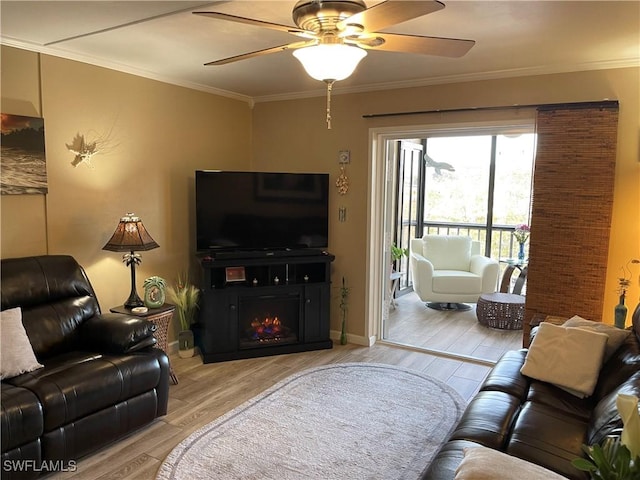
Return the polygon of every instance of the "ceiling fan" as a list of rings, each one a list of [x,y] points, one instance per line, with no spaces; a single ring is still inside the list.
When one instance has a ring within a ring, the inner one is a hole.
[[[308,74],[313,78],[326,82],[328,90],[327,103],[327,122],[330,129],[330,94],[333,82],[344,79],[351,75],[368,50],[392,51],[451,57],[463,57],[476,42],[471,40],[387,33],[380,33],[379,30],[443,9],[445,5],[437,0],[387,0],[368,8],[363,0],[299,0],[293,8],[292,15],[296,27],[216,12],[198,11],[193,14],[282,31],[301,38],[299,41],[212,61],[204,65],[222,65],[250,58],[287,50],[294,50],[293,54],[300,60]]]

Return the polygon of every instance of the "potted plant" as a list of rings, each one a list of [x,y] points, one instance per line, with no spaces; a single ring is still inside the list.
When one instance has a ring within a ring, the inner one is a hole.
[[[529,238],[531,232],[530,227],[526,224],[519,224],[514,228],[513,237],[518,241],[519,245],[518,260],[522,263],[525,259],[525,255],[524,246],[526,242]]]
[[[175,312],[181,329],[178,336],[179,351],[178,351],[180,358],[189,358],[193,356],[195,351],[193,333],[190,328],[192,323],[195,321],[195,316],[198,309],[198,302],[200,294],[200,290],[188,281],[188,276],[184,274],[178,277],[176,286],[170,286],[167,291],[170,302],[174,304],[176,308]]]
[[[619,328],[624,329],[626,325],[626,319],[628,310],[625,304],[625,300],[627,292],[631,285],[632,272],[630,268],[630,264],[640,264],[640,260],[636,259],[631,259],[628,263],[621,268],[622,272],[622,276],[618,277],[618,287],[619,303],[615,306],[614,310],[615,326]]]
[[[592,480],[634,480],[640,478],[640,414],[638,410],[638,399],[635,395],[618,394],[616,404],[623,423],[623,428],[620,436],[607,436],[601,445],[595,444],[590,446],[584,445],[582,447],[589,459],[582,458],[573,460],[572,464],[578,469],[589,473]]]
[[[391,248],[392,268],[396,261],[400,260],[403,256],[408,256],[408,248],[403,248],[405,249],[398,247],[394,242],[391,246]]]

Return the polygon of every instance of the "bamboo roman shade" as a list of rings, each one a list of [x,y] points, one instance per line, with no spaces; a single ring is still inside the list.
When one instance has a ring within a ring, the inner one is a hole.
[[[536,128],[538,137],[535,164],[532,206],[530,257],[527,284],[524,343],[528,344],[529,323],[535,315],[537,318],[548,315],[566,317],[577,315],[596,321],[602,320],[602,314],[613,200],[618,110],[617,102],[604,102],[600,104],[575,104],[564,107],[551,106],[538,109]]]

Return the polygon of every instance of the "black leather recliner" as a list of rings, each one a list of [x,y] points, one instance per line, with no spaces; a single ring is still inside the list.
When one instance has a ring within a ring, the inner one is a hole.
[[[137,317],[109,313],[102,314],[93,289],[83,269],[72,256],[53,255],[6,259],[1,260],[1,311],[21,306],[23,323],[37,359],[45,367],[1,381],[1,416],[2,478],[35,478],[52,470],[68,469],[80,458],[151,422],[167,412],[169,385],[169,360],[162,350],[155,348],[155,324]]]

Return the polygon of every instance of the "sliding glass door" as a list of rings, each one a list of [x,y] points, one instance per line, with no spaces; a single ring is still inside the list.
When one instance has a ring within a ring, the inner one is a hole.
[[[468,235],[482,243],[486,255],[499,259],[518,255],[512,234],[515,224],[529,223],[535,138],[533,123],[528,125],[426,130],[415,139],[401,138],[388,140],[387,165],[388,182],[392,185],[387,194],[387,210],[392,216],[387,223],[393,244],[401,249],[410,248],[410,239],[422,237],[426,233],[461,235]],[[398,283],[391,288],[391,294],[399,299],[409,292],[413,298],[410,264],[406,255],[393,263],[392,280]],[[406,312],[392,304],[390,309],[383,316],[392,326],[383,325],[383,338],[404,343],[413,336],[403,332],[399,335],[403,340],[395,340],[393,336],[401,331],[401,318]],[[409,310],[416,314],[428,310],[423,304]],[[425,339],[417,335],[420,340],[412,346],[421,346]]]

